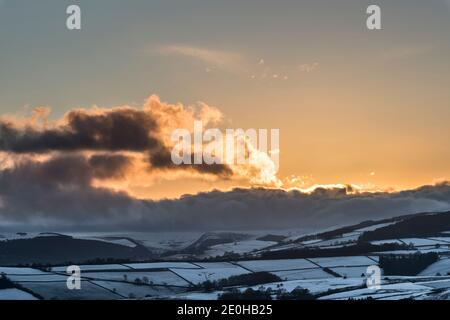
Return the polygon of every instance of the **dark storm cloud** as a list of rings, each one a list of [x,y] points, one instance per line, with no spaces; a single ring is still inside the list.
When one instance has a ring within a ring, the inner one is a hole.
[[[136,159],[148,158],[148,170],[192,170],[225,178],[232,174],[230,167],[219,165],[187,165],[175,166],[171,160],[169,147],[165,144],[160,132],[171,131],[157,126],[162,124],[170,125],[173,119],[183,118],[180,107],[162,108],[160,101],[151,101],[155,111],[126,107],[104,110],[73,110],[62,119],[48,127],[24,126],[18,121],[0,120],[0,151],[15,159],[13,165],[5,162],[0,169],[0,211],[1,227],[12,225],[24,228],[58,229],[62,228],[104,230],[229,230],[291,228],[310,230],[353,224],[368,219],[378,219],[417,212],[450,210],[450,184],[446,183],[395,193],[375,193],[355,194],[351,187],[330,189],[320,188],[310,194],[293,191],[266,189],[236,189],[226,192],[216,191],[189,196],[174,200],[149,201],[135,199],[126,193],[96,186],[99,179],[124,179]]]
[[[105,156],[88,159],[76,156],[61,157],[44,162],[23,161],[14,167],[0,172],[0,217],[5,224],[19,225],[25,228],[57,229],[130,230],[160,231],[173,230],[242,230],[257,229],[298,228],[311,231],[320,229],[357,223],[369,219],[379,219],[418,212],[429,212],[450,210],[450,184],[446,183],[397,193],[349,194],[346,188],[329,190],[319,189],[309,195],[301,192],[269,189],[235,189],[229,192],[215,191],[184,197],[174,200],[149,201],[134,199],[127,194],[93,186],[91,180],[120,174],[128,164],[126,159]],[[102,163],[101,170],[98,170],[98,163]]]
[[[80,155],[64,155],[54,157],[47,161],[40,162],[36,161],[28,160],[19,161],[14,167],[1,171],[0,176],[0,191],[8,190],[8,186],[23,186],[26,192],[26,186],[41,185],[41,186],[50,185],[58,185],[62,188],[68,185],[89,186],[93,179],[98,179],[113,178],[122,176],[131,162],[131,160],[121,155],[100,154],[88,158]]]
[[[83,110],[73,110],[65,116],[61,124],[49,129],[39,129],[31,125],[25,127],[16,125],[10,121],[0,119],[0,151],[18,154],[26,154],[30,153],[41,154],[55,151],[59,152],[72,153],[84,151],[94,151],[98,152],[107,151],[115,152],[122,151],[138,152],[149,155],[149,163],[154,169],[167,170],[190,170],[205,174],[215,175],[224,177],[233,175],[229,166],[220,164],[214,165],[174,165],[171,159],[171,149],[164,144],[164,139],[160,136],[157,115],[142,109],[126,107],[94,112]],[[93,158],[91,163],[99,168],[104,165],[110,166],[114,165],[110,157],[106,163],[100,158]],[[121,161],[117,157],[115,161]]]
[[[44,162],[39,162],[27,160],[19,162],[12,168],[2,170],[0,174],[0,216],[7,221],[11,221],[24,224],[37,220],[46,223],[50,221],[58,221],[58,225],[90,223],[101,217],[111,217],[119,213],[115,208],[122,210],[128,206],[132,206],[134,202],[128,195],[106,189],[92,187],[92,180],[115,177],[121,175],[130,162],[121,156],[111,155],[102,155],[89,158],[75,155],[56,157]]]
[[[0,150],[18,153],[43,153],[51,151],[72,151],[89,150],[112,151],[145,151],[159,146],[161,142],[153,135],[157,129],[157,124],[150,114],[141,110],[129,108],[116,108],[106,112],[91,113],[81,110],[75,110],[68,113],[65,118],[67,123],[51,129],[39,130],[30,126],[26,128],[19,128],[4,120],[0,122]]]
[[[171,158],[171,150],[166,148],[160,148],[150,153],[150,163],[152,168],[165,170],[182,169],[186,169],[199,172],[199,173],[210,174],[218,176],[224,178],[232,176],[233,172],[229,166],[225,164],[213,164],[209,165],[205,163],[199,164],[194,164],[194,154],[191,155],[191,164],[185,164],[175,165]]]
[[[132,165],[132,160],[128,157],[123,155],[117,154],[112,155],[108,154],[97,154],[90,157],[88,161],[89,166],[93,169],[93,173],[95,178],[102,179],[115,178],[124,177],[128,168]]]
[[[159,225],[169,229],[178,226],[190,229],[216,230],[292,228],[298,228],[313,230],[356,223],[370,219],[380,219],[400,215],[418,212],[450,210],[450,184],[442,184],[435,186],[428,186],[415,190],[396,193],[358,194],[347,194],[346,189],[319,189],[311,194],[307,194],[296,191],[290,191],[267,189],[236,189],[229,192],[214,191],[193,196],[187,196],[177,200],[164,201],[151,203],[150,212],[163,212],[164,221],[159,221]],[[158,223],[152,223],[150,219],[148,224],[157,227]]]

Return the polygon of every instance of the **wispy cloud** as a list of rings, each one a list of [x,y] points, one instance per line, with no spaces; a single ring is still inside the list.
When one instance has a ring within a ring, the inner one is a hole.
[[[320,67],[318,62],[305,63],[297,65],[283,65],[271,64],[270,61],[266,61],[265,59],[261,58],[256,65],[253,65],[251,74],[249,78],[253,80],[270,81],[284,81],[297,78],[300,74],[305,73],[310,73],[315,71]]]
[[[320,67],[318,62],[305,63],[294,66],[279,65],[271,63],[262,57],[256,60],[243,54],[237,52],[187,45],[172,44],[159,46],[153,51],[158,54],[166,56],[171,56],[188,59],[192,61],[201,63],[206,73],[213,72],[220,69],[254,80],[268,80],[266,81],[288,80],[291,76],[294,78],[300,73],[309,73],[314,71]]]
[[[313,71],[319,67],[319,63],[317,62],[313,62],[315,63],[309,63],[303,64],[298,67],[299,71],[303,72],[307,72],[308,73]]]
[[[402,46],[393,48],[382,53],[381,56],[383,62],[387,62],[420,56],[427,54],[433,51],[437,47],[433,45],[427,45],[425,46]]]
[[[159,46],[156,51],[161,54],[169,55],[180,56],[195,60],[203,63],[209,68],[218,68],[231,70],[235,70],[241,67],[242,59],[241,55],[233,52],[226,51],[188,45],[166,45],[162,46]]]

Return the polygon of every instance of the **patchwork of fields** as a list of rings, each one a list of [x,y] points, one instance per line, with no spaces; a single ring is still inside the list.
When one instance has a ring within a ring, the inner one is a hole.
[[[230,262],[165,262],[99,265],[81,265],[81,290],[69,290],[66,285],[68,277],[65,266],[54,267],[47,271],[30,268],[1,267],[0,272],[29,292],[13,289],[0,290],[0,299],[33,299],[37,297],[45,299],[86,299],[169,298],[206,299],[215,298],[220,292],[203,293],[195,290],[193,286],[208,280],[213,281],[228,278],[232,276],[265,271],[275,274],[284,281],[277,283],[270,283],[256,286],[252,288],[282,288],[287,291],[302,287],[314,294],[321,294],[320,299],[344,299],[370,296],[375,298],[402,297],[429,294],[439,286],[450,289],[450,277],[437,277],[433,274],[438,271],[442,273],[450,271],[450,259],[443,259],[426,269],[420,278],[386,278],[381,290],[365,289],[365,273],[368,266],[377,264],[377,257],[370,256],[356,256],[352,257],[344,257],[274,260],[253,260]],[[338,290],[343,292],[325,295],[332,290]],[[333,273],[327,272],[328,267]],[[242,291],[248,287],[241,287]]]
[[[129,262],[137,260],[109,260],[115,263],[91,263],[81,264],[81,290],[69,290],[67,286],[67,265],[29,267],[0,266],[0,272],[10,284],[0,291],[0,299],[171,299],[216,299],[225,290],[244,291],[248,289],[291,293],[299,289],[307,289],[314,298],[339,300],[354,299],[450,299],[450,233],[443,231],[425,236],[394,237],[398,234],[389,230],[393,226],[398,229],[393,222],[374,222],[310,235],[266,234],[207,233],[197,238],[198,234],[181,234],[170,241],[171,235],[164,235],[159,240],[156,234],[118,235],[80,235],[84,239],[95,239],[128,248],[143,248],[154,254],[163,252],[165,257],[157,262]],[[413,257],[431,251],[435,258],[410,276],[381,275],[381,287],[367,288],[368,267],[381,265],[383,257],[392,255]],[[267,280],[256,282],[227,282],[231,280],[258,277],[262,272]],[[33,235],[13,235],[4,241],[14,241],[18,239],[33,239]],[[360,244],[361,236],[376,232],[377,236]],[[41,234],[36,237],[59,237],[52,234]],[[378,230],[392,233],[387,236]]]

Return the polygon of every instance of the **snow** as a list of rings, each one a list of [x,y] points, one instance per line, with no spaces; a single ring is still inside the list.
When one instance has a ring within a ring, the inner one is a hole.
[[[92,272],[82,273],[82,277],[98,280],[107,280],[129,282],[133,282],[137,279],[143,280],[144,277],[148,278],[149,282],[158,285],[188,286],[190,284],[172,272],[168,271],[162,271],[160,272]]]
[[[130,237],[140,242],[145,246],[150,248],[154,248],[166,250],[181,249],[187,247],[204,234],[201,232],[156,232],[148,233],[142,232],[144,233],[132,233]]]
[[[223,293],[223,291],[216,291],[214,292],[203,293],[201,292],[194,292],[186,294],[177,295],[176,298],[182,300],[217,300],[218,296],[218,295]]]
[[[126,264],[124,265],[128,267],[136,270],[159,269],[167,269],[171,268],[176,269],[195,269],[199,268],[199,267],[191,263],[185,262],[156,262],[154,263],[138,263]]]
[[[16,233],[1,233],[0,236],[0,241],[10,240],[25,239],[30,239],[35,237],[39,235],[39,233],[28,233],[21,235],[20,235]],[[41,236],[43,236],[44,235],[40,235]]]
[[[355,232],[351,232],[342,234],[342,237],[354,237],[358,238],[361,234],[360,232],[354,231]]]
[[[319,268],[314,269],[295,270],[271,272],[271,273],[276,275],[282,279],[283,280],[295,280],[314,279],[318,279],[333,278],[334,276],[324,271],[320,268]]]
[[[81,272],[86,271],[99,271],[103,270],[107,271],[122,270],[129,270],[130,268],[124,265],[118,264],[107,264],[103,265],[80,265]],[[58,267],[52,267],[51,271],[55,272],[66,273],[67,266],[62,266]]]
[[[66,282],[68,278],[68,276],[49,273],[41,273],[43,274],[35,275],[8,275],[8,277],[11,281],[18,282],[51,282],[55,281]]]
[[[170,269],[175,273],[181,277],[194,284],[202,283],[208,280],[212,281],[216,281],[222,279],[226,279],[232,276],[246,274],[250,272],[238,266],[233,267],[212,268],[204,269]]]
[[[329,279],[303,280],[285,281],[283,282],[259,285],[252,287],[253,289],[257,289],[261,288],[266,289],[270,288],[271,290],[284,289],[289,292],[290,292],[298,287],[302,288],[307,289],[313,294],[317,294],[325,292],[329,290],[348,288],[354,288],[352,287],[362,286],[364,282],[360,279],[327,278]]]
[[[309,240],[301,242],[300,242],[301,244],[307,246],[305,245],[309,245],[321,242],[324,240],[320,239],[312,239],[314,240]]]
[[[401,245],[405,244],[404,243],[397,239],[390,239],[386,240],[382,240],[374,241],[369,242],[374,245],[381,245],[386,244],[393,243]]]
[[[442,276],[447,275],[448,272],[450,272],[450,259],[446,258],[433,263],[424,270],[417,275],[420,276],[435,276],[439,272]]]
[[[405,292],[398,294],[388,295],[390,294],[385,294],[381,296],[375,296],[375,299],[384,300],[389,300],[393,301],[407,299],[413,299],[418,300],[431,293],[429,292],[417,292],[414,291],[410,292]]]
[[[385,298],[388,296],[399,294],[408,297],[412,295],[419,294],[423,294],[431,291],[430,288],[422,285],[410,283],[401,283],[395,284],[381,285],[381,289],[366,288],[349,291],[342,292],[333,294],[319,298],[322,300],[345,300],[350,298],[359,299],[370,297],[375,298]]]
[[[234,268],[237,266],[233,264],[228,262],[196,262],[195,264],[200,267],[203,268]]]
[[[440,247],[442,248],[425,249],[419,248],[418,251],[422,253],[436,252],[437,253],[446,253],[450,252],[450,248],[444,248]]]
[[[434,248],[434,247],[431,249],[427,248],[425,249],[421,247],[420,248],[413,250],[415,249],[409,250],[396,250],[377,252],[373,252],[372,254],[384,255],[389,254],[406,254],[425,253],[433,252],[438,253],[448,253],[450,250],[450,248]]]
[[[330,267],[353,266],[367,266],[376,264],[374,261],[365,256],[350,256],[348,257],[340,257],[318,258],[311,258],[310,260],[316,263],[322,267]]]
[[[30,275],[34,274],[38,275],[40,274],[44,274],[46,273],[40,270],[31,268],[7,267],[0,267],[0,274],[3,273],[7,274],[8,275]]]
[[[421,252],[420,251],[412,249],[413,250],[393,250],[389,251],[373,252],[373,254],[383,255],[396,254],[415,254],[419,252]]]
[[[79,239],[87,240],[91,240],[100,241],[104,242],[109,243],[120,245],[132,248],[134,248],[137,246],[136,243],[133,242],[127,239],[122,238],[116,238],[118,239],[112,238],[92,237],[84,237],[86,238],[81,238]]]
[[[450,279],[445,279],[447,280],[430,281],[426,282],[420,282],[420,284],[431,288],[438,289],[446,288],[450,288]]]
[[[282,260],[264,260],[244,261],[240,261],[236,263],[247,269],[251,270],[255,272],[264,271],[276,271],[291,270],[313,268],[317,268],[317,266],[305,259],[286,259]]]
[[[29,233],[21,235],[14,233],[10,233],[4,234],[0,234],[0,241],[9,240],[28,239],[32,239],[38,237],[56,237],[64,235],[71,236],[77,239],[101,241],[125,246],[130,247],[136,247],[136,244],[129,240],[124,238],[119,238],[115,239],[115,238],[104,237],[93,235],[85,235],[73,233],[61,234],[63,233]]]
[[[405,238],[403,239],[398,239],[400,240],[407,244],[413,243],[412,244],[415,246],[430,246],[439,244],[442,245],[448,245],[448,243],[442,241],[434,240],[423,238]]]
[[[129,238],[151,249],[159,249],[163,250],[172,249],[180,249],[190,244],[199,238],[204,233],[198,232],[128,232],[124,233],[110,232],[80,232],[76,233],[69,233],[71,236],[79,238],[100,238],[104,239],[121,238]]]
[[[137,285],[128,283],[109,281],[93,281],[92,283],[100,287],[113,292],[119,296],[116,298],[122,298],[130,299],[128,298],[137,299],[154,296],[164,296],[177,294],[181,290],[164,287],[153,286],[143,285]]]
[[[367,270],[367,266],[363,266],[361,267],[341,267],[331,268],[331,270],[341,275],[341,276],[345,276],[351,278],[365,278],[361,275],[365,275]]]
[[[81,281],[81,290],[68,290],[66,282],[19,282],[22,286],[31,290],[42,297],[47,300],[57,299],[62,300],[91,300],[89,299],[104,300],[117,299],[121,297],[113,293],[87,281]]]
[[[277,251],[291,249],[300,248],[304,248],[304,246],[300,244],[292,243],[288,244],[284,244],[279,246],[275,246],[271,248],[268,248],[267,251]]]
[[[444,243],[445,243],[450,245],[450,237],[430,237],[429,239],[438,241]]]
[[[207,280],[214,281],[253,272],[270,272],[284,281],[255,286],[251,288],[258,289],[262,288],[283,289],[290,292],[298,287],[307,289],[314,294],[328,294],[320,299],[334,299],[338,300],[367,298],[395,300],[409,298],[421,299],[440,298],[444,299],[450,292],[450,277],[446,277],[450,269],[450,257],[441,256],[441,260],[429,266],[416,277],[384,276],[381,290],[366,289],[364,275],[368,266],[378,264],[379,257],[370,252],[370,256],[348,256],[302,259],[253,260],[222,262],[180,262],[176,259],[165,257],[169,261],[95,265],[81,265],[82,290],[68,290],[66,284],[66,266],[53,267],[53,273],[31,268],[0,267],[0,273],[5,273],[13,281],[48,299],[124,299],[133,298],[166,299],[188,299],[207,300],[216,299],[220,291],[204,293],[190,291],[189,287]],[[251,240],[245,240],[212,246],[205,255],[222,255],[225,251],[243,253],[262,250],[274,250],[293,247],[299,248],[304,247],[299,243],[288,243],[278,244],[274,242],[256,240],[253,235]],[[406,250],[390,251],[391,253],[450,252],[450,237],[411,238],[373,241],[372,244],[395,243],[413,243],[417,250]],[[197,239],[189,236],[178,242],[171,240],[171,235],[154,234],[147,237],[143,234],[138,237],[145,240],[147,245],[151,242],[167,248],[182,247]],[[348,233],[338,238],[327,240],[316,239],[305,243],[309,246],[330,248],[335,242],[354,241],[359,235],[359,231]],[[36,299],[32,295],[18,289],[0,290],[0,299]],[[96,235],[83,236],[113,242],[131,246],[132,241],[116,235],[112,238]],[[334,272],[347,278],[333,276],[323,270],[328,267]],[[135,279],[143,279],[148,278],[148,284],[134,283]],[[385,224],[379,224],[368,228],[379,228]],[[247,286],[240,286],[239,290],[245,291]],[[390,252],[379,252],[380,256]],[[339,289],[343,292],[331,291]],[[37,236],[30,234],[25,237]],[[441,248],[435,248],[438,243]]]
[[[358,239],[359,235],[351,235],[351,236],[335,238],[328,240],[317,242],[312,243],[305,246],[309,247],[324,247],[335,246],[335,247],[353,243]]]
[[[384,223],[378,224],[363,228],[355,230],[356,232],[360,232],[360,233],[369,231],[373,231],[378,229],[381,228],[397,223],[398,222],[391,222],[387,223]]]
[[[204,255],[213,257],[218,256],[222,256],[226,252],[231,252],[241,254],[250,252],[268,247],[277,244],[277,242],[270,241],[250,240],[243,241],[239,241],[231,243],[222,244],[211,246],[209,250],[206,251]]]
[[[36,300],[38,299],[29,293],[15,288],[11,288],[9,289],[1,289],[0,292],[0,300]]]

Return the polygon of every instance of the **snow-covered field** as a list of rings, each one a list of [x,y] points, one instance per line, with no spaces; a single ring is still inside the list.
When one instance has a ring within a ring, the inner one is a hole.
[[[39,236],[46,236],[46,234],[34,233],[20,233],[22,232],[16,233],[6,233],[2,232],[1,234],[0,232],[0,241],[10,240],[25,239],[30,239]]]
[[[104,300],[118,299],[121,297],[116,294],[88,281],[81,281],[81,290],[69,290],[66,285],[66,281],[63,282],[29,282],[23,283],[19,282],[19,284],[48,300],[58,299],[59,300],[91,300],[89,299]]]
[[[92,281],[92,283],[102,288],[106,289],[123,298],[137,298],[137,299],[149,297],[168,296],[176,294],[180,292],[177,288],[169,287],[152,286],[144,285],[135,285],[133,284],[114,281]]]
[[[79,266],[82,272],[83,271],[103,271],[103,270],[107,271],[120,270],[118,271],[124,270],[128,270],[132,268],[125,265],[117,264],[107,264],[105,265],[81,265]],[[59,267],[55,267],[51,268],[51,271],[54,272],[66,273],[67,266],[61,266]]]
[[[295,280],[316,279],[320,279],[333,278],[334,276],[324,271],[320,268],[317,268],[313,269],[291,270],[285,271],[281,271],[271,272],[279,277],[283,280]]]
[[[389,239],[385,240],[371,241],[370,243],[374,245],[378,245],[389,244],[393,243],[401,245],[404,244],[403,242],[397,239]]]
[[[303,243],[306,247],[323,247],[336,246],[334,247],[351,244],[357,241],[359,234],[356,235],[353,235],[345,236],[329,240],[319,241],[315,241],[311,243],[307,244]]]
[[[377,264],[378,256],[352,256],[344,257],[274,260],[251,260],[231,262],[167,262],[96,265],[82,265],[82,290],[68,290],[66,284],[65,266],[55,268],[50,273],[31,268],[0,267],[1,271],[11,280],[45,299],[102,299],[155,298],[216,299],[219,291],[207,293],[192,289],[192,285],[201,283],[207,280],[215,281],[233,276],[265,271],[278,276],[283,281],[254,286],[253,289],[264,289],[283,290],[289,292],[297,288],[308,289],[312,294],[319,295],[320,299],[335,299],[339,300],[368,298],[379,299],[399,299],[410,298],[419,299],[442,298],[450,288],[450,276],[446,276],[450,269],[450,259],[445,257],[431,265],[416,277],[403,277],[397,276],[383,277],[383,282],[379,291],[365,287],[367,266]],[[35,297],[16,288],[15,290],[0,292],[0,299],[26,299]],[[242,286],[241,291],[248,287]],[[441,290],[438,297],[437,289]],[[325,268],[331,269],[328,273]]]
[[[402,299],[430,293],[432,290],[432,288],[427,286],[405,282],[405,283],[392,284],[382,285],[380,289],[368,288],[359,289],[347,291],[324,296],[319,299],[326,300],[346,300],[351,298],[354,299],[362,299],[370,297],[374,299],[384,299],[394,297],[402,298]]]
[[[0,267],[0,274],[13,275],[41,275],[46,273],[42,271],[37,269],[29,268],[9,267]]]
[[[284,260],[264,260],[244,261],[240,261],[236,263],[245,268],[254,272],[263,271],[280,271],[301,269],[314,268],[318,266],[305,259],[286,259]]]
[[[449,245],[450,243],[446,241],[442,241],[429,239],[425,238],[405,238],[401,239],[398,239],[404,243],[409,244],[413,243],[412,244],[415,246],[426,246],[445,245]]]
[[[152,233],[138,232],[124,234],[120,236],[126,236],[131,238],[135,240],[145,246],[149,248],[164,250],[182,249],[186,247],[192,243],[199,238],[203,234],[200,232],[154,232]]]
[[[89,240],[94,240],[99,241],[116,244],[133,248],[137,246],[137,244],[132,241],[131,241],[128,239],[123,238],[107,237],[80,237],[80,239]]]
[[[125,264],[124,266],[128,267],[135,270],[143,270],[162,269],[167,269],[171,268],[180,269],[195,269],[199,268],[198,266],[191,263],[183,262],[156,262],[152,263],[141,263]]]
[[[82,285],[80,290],[68,290],[66,283],[68,276],[64,265],[41,270],[28,267],[0,267],[0,273],[20,287],[0,290],[0,299],[35,299],[40,296],[45,299],[214,299],[227,288],[216,287],[216,291],[204,292],[199,285],[207,281],[218,281],[232,276],[247,275],[259,272],[267,272],[277,276],[268,278],[276,282],[250,286],[255,290],[271,289],[278,292],[290,292],[299,288],[306,289],[317,298],[338,300],[370,298],[395,300],[408,298],[421,299],[450,299],[450,233],[436,233],[434,237],[416,237],[372,241],[373,246],[392,242],[399,245],[398,250],[379,252],[368,252],[355,256],[345,256],[352,248],[339,249],[338,256],[301,259],[262,259],[267,252],[278,258],[287,256],[290,251],[278,252],[284,250],[299,250],[307,248],[312,256],[325,256],[336,251],[324,250],[316,255],[319,250],[354,245],[363,232],[375,230],[393,223],[379,223],[368,227],[357,229],[345,229],[346,233],[320,234],[300,238],[306,234],[292,231],[286,232],[238,233],[184,233],[70,234],[80,239],[100,240],[129,247],[144,246],[161,258],[160,262],[142,262],[80,265]],[[430,265],[416,276],[382,276],[381,289],[368,289],[366,283],[367,267],[379,264],[380,256],[388,254],[413,254],[419,252],[437,252],[440,260]],[[4,234],[3,239],[24,239],[53,234]],[[233,252],[235,261],[225,260],[224,254]],[[243,292],[250,287],[242,284],[235,287]],[[305,257],[304,251],[294,256]]]
[[[229,277],[243,274],[250,273],[250,272],[243,268],[238,266],[234,266],[230,265],[232,266],[214,267],[202,269],[170,269],[175,273],[184,279],[188,281],[193,284],[198,284],[207,281],[215,281],[229,278]]]
[[[396,222],[389,222],[387,223],[382,223],[373,225],[368,227],[362,228],[355,230],[356,232],[360,232],[360,233],[369,231],[373,231],[378,229],[381,228],[394,224]]]
[[[231,252],[239,254],[248,253],[257,250],[263,249],[270,246],[277,244],[277,242],[270,241],[250,240],[245,240],[243,241],[239,241],[231,243],[222,244],[211,246],[209,250],[207,250],[203,256],[212,256],[210,257],[221,256],[227,252]]]
[[[342,267],[363,266],[367,266],[377,264],[375,261],[366,256],[352,256],[348,257],[341,257],[319,258],[311,258],[310,260],[322,267]]]
[[[111,280],[115,281],[136,282],[144,281],[156,285],[168,285],[175,286],[188,287],[189,283],[184,280],[171,271],[162,271],[160,272],[88,272],[82,273],[82,277],[91,279],[100,280]]]
[[[57,274],[49,273],[42,273],[44,274],[36,275],[28,275],[24,274],[18,275],[8,275],[9,279],[15,282],[49,282],[60,281],[64,282],[67,280],[67,276]]]
[[[446,258],[436,262],[433,264],[429,266],[418,275],[423,276],[435,276],[438,274],[443,275],[441,276],[447,275],[450,271],[450,259]]]
[[[332,271],[344,277],[353,278],[364,278],[366,274],[367,270],[367,266],[357,266],[353,267],[336,267],[330,268]]]
[[[260,288],[267,289],[269,288],[273,290],[279,289],[281,287],[288,292],[290,292],[297,288],[307,289],[313,294],[318,294],[323,293],[329,290],[334,290],[339,289],[359,287],[363,285],[363,281],[360,279],[354,279],[332,278],[328,278],[326,279],[302,280],[287,281],[255,286],[251,287],[254,289],[258,289]]]
[[[38,299],[29,293],[15,288],[11,288],[9,289],[1,289],[0,292],[0,300],[36,300]]]

